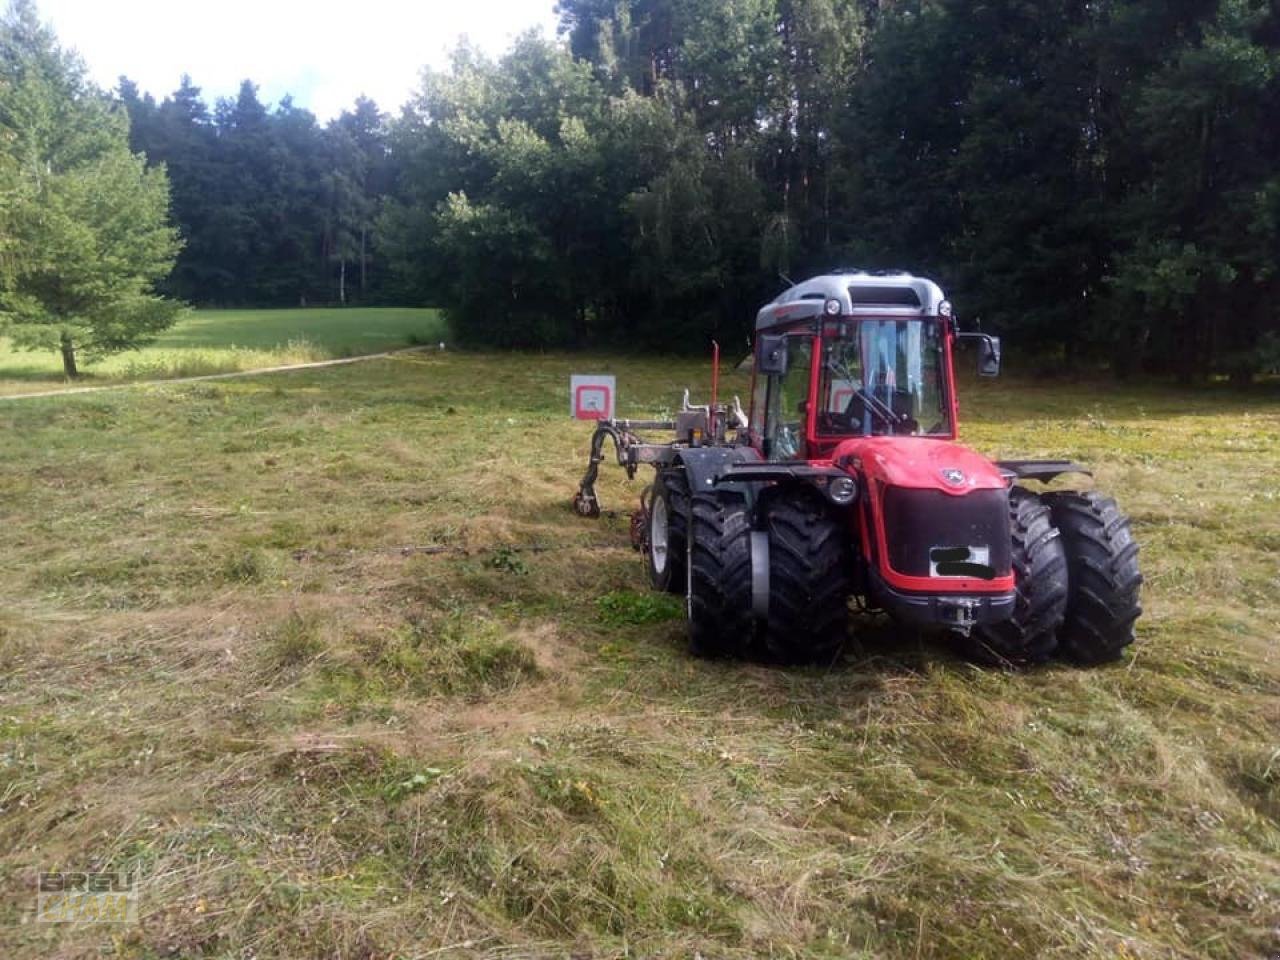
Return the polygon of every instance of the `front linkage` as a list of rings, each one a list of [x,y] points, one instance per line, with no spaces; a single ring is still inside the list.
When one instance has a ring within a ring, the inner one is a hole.
[[[591,518],[599,517],[601,512],[600,502],[595,489],[600,464],[607,458],[604,449],[606,441],[612,440],[618,465],[626,471],[628,479],[633,479],[640,465],[669,466],[677,460],[681,450],[730,445],[728,433],[746,428],[746,416],[737,397],[729,407],[716,407],[712,405],[692,406],[686,389],[681,410],[673,420],[649,420],[607,419],[599,421],[592,438],[589,464],[572,502],[573,510],[580,516]],[[664,443],[647,442],[636,431],[674,431],[677,439]]]
[[[607,419],[598,422],[592,440],[589,464],[579,487],[572,500],[573,509],[580,516],[591,518],[600,517],[601,509],[595,487],[600,465],[606,458],[604,447],[606,440],[612,440],[618,465],[626,470],[628,478],[633,480],[640,463],[669,463],[674,456],[673,445],[645,443],[634,431],[641,430],[676,430],[676,421]]]

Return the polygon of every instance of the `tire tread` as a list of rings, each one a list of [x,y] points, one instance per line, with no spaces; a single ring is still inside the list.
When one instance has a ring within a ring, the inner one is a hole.
[[[657,590],[682,595],[686,590],[687,570],[687,528],[689,508],[689,494],[688,481],[683,469],[677,467],[658,471],[653,487],[652,498],[666,495],[668,506],[668,575],[662,578],[658,577],[652,565],[651,554],[647,554],[646,561],[651,585]]]
[[[1118,659],[1135,638],[1135,624],[1141,614],[1140,595],[1143,578],[1138,565],[1139,546],[1133,537],[1130,521],[1113,499],[1095,491],[1078,492],[1057,492],[1045,495],[1067,546],[1070,588],[1066,617],[1061,633],[1061,652],[1079,664],[1092,665]]]
[[[1013,614],[1008,620],[976,628],[964,642],[965,651],[974,660],[994,666],[1025,666],[1044,662],[1052,656],[1059,643],[1058,631],[1064,621],[1068,600],[1068,567],[1065,546],[1051,519],[1051,510],[1035,493],[1020,487],[1010,489],[1009,505],[1012,537],[1012,557],[1017,595]]]
[[[852,592],[850,534],[821,502],[810,496],[785,496],[773,501],[767,508],[766,519],[770,548],[770,594],[765,646],[769,655],[784,662],[833,661],[846,641],[848,625],[848,599]]]
[[[752,648],[755,629],[751,608],[751,522],[744,498],[737,494],[721,492],[713,494],[697,493],[690,498],[690,521],[688,619],[690,648],[695,655],[710,656],[747,652]]]

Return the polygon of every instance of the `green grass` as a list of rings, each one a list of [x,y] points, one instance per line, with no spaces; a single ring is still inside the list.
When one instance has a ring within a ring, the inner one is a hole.
[[[141,350],[115,355],[93,364],[82,364],[82,378],[73,384],[63,378],[60,356],[55,351],[33,352],[14,350],[6,338],[0,337],[0,395],[137,380],[165,379],[231,372],[360,355],[422,343],[434,343],[445,337],[443,322],[436,310],[412,308],[312,308],[260,310],[193,310],[150,345]]]
[[[1147,580],[1138,646],[1124,663],[1087,672],[1060,666],[1019,674],[973,668],[941,646],[902,642],[876,621],[858,621],[848,657],[826,671],[694,660],[683,649],[680,605],[645,592],[643,566],[627,544],[627,516],[641,487],[610,468],[600,489],[609,513],[597,522],[574,517],[567,504],[586,461],[590,431],[564,414],[570,371],[616,372],[623,414],[655,416],[707,378],[685,360],[431,353],[282,376],[26,401],[0,408],[0,598],[0,927],[5,956],[364,957],[530,956],[1240,958],[1276,954],[1280,896],[1280,405],[1273,396],[1007,381],[966,386],[965,439],[987,454],[1081,458],[1133,514]],[[123,928],[30,925],[38,870],[101,866],[140,870],[143,921]]]

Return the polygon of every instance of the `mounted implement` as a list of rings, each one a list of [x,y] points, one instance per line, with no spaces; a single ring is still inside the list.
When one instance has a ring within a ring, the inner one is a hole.
[[[974,657],[991,663],[1042,662],[1057,651],[1081,663],[1114,659],[1133,641],[1141,581],[1130,523],[1113,500],[1093,490],[1037,493],[1026,484],[1089,472],[1071,461],[989,460],[958,443],[953,353],[959,339],[976,340],[980,375],[999,375],[1000,343],[984,333],[960,333],[949,303],[934,282],[905,274],[870,274],[858,271],[821,276],[792,287],[757,315],[751,410],[716,404],[684,408],[674,421],[603,421],[596,430],[590,466],[574,502],[579,514],[599,515],[594,483],[606,440],[613,440],[618,461],[632,477],[643,463],[656,469],[632,523],[633,542],[645,555],[652,586],[686,595],[689,638],[696,652],[762,655],[785,660],[830,659],[847,638],[850,603],[884,611],[905,627],[953,634]],[[646,430],[675,430],[673,442],[645,442],[637,434]]]

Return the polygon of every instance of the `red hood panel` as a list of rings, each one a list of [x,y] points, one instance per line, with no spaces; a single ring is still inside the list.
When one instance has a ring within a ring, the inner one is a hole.
[[[911,488],[940,490],[953,495],[962,495],[972,490],[1002,488],[1008,485],[998,468],[988,460],[970,449],[950,441],[912,437],[870,437],[850,439],[840,443],[832,453],[832,460],[839,465],[848,465],[869,478],[887,485]]]

